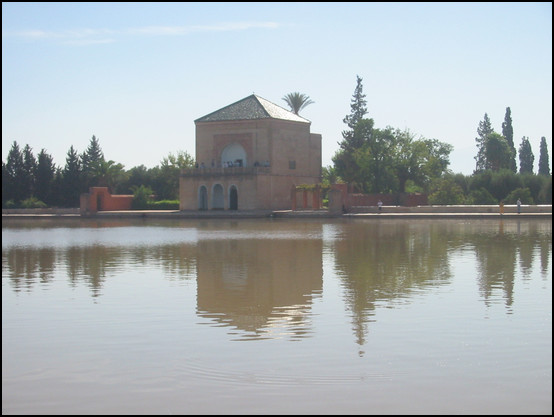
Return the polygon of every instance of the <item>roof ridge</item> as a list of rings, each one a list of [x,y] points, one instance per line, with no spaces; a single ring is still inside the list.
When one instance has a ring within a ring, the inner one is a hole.
[[[266,119],[265,118],[286,120],[299,122],[312,123],[308,120],[280,106],[265,98],[254,93],[246,97],[230,104],[193,121],[195,122],[241,120]]]
[[[258,95],[254,94],[257,100],[261,99],[274,106],[275,106],[291,115],[293,117],[303,119],[299,121],[304,121],[310,123],[312,122],[308,122],[310,121],[295,113],[273,102]],[[265,107],[263,103],[260,103],[266,112],[269,112]],[[274,117],[270,112],[269,116],[270,117]]]

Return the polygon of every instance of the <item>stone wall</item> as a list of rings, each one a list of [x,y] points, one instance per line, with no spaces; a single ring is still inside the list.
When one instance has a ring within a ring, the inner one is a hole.
[[[93,213],[100,211],[130,210],[132,207],[133,195],[111,195],[107,187],[91,187],[88,193],[81,194],[80,199],[80,214]]]

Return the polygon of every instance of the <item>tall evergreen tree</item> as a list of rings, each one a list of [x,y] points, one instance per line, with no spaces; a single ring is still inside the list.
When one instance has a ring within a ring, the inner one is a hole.
[[[364,117],[367,113],[365,96],[363,90],[362,78],[357,75],[357,82],[354,93],[351,100],[351,112],[342,120],[350,128],[342,132],[343,139],[339,144],[339,150],[332,158],[336,172],[345,182],[358,183],[364,175],[358,164],[360,155],[356,155],[359,151],[370,139],[373,129],[373,119],[365,119]]]
[[[527,173],[533,173],[534,157],[529,139],[524,136],[522,139],[519,149],[519,154],[520,168],[519,172],[522,174]]]
[[[542,138],[541,136],[540,149],[539,163],[538,170],[538,174],[541,175],[550,175],[549,158],[548,148],[547,147],[546,138],[543,136]]]
[[[93,164],[98,163],[104,159],[104,155],[99,143],[99,139],[98,139],[93,135],[86,150],[82,155],[81,158],[82,169],[85,171],[90,168]]]
[[[24,187],[25,195],[25,199],[29,198],[33,196],[35,191],[35,177],[36,173],[37,163],[36,159],[33,154],[32,149],[27,143],[23,151],[23,158],[24,162],[23,169],[24,174],[23,178],[23,182],[22,186]]]
[[[25,195],[25,181],[24,162],[23,155],[16,141],[14,141],[7,157],[6,165],[7,183],[8,185],[6,195],[6,200],[12,200],[17,204],[26,198]]]
[[[37,158],[36,183],[35,196],[48,205],[54,205],[55,203],[53,196],[53,185],[56,168],[51,155],[47,154],[45,149],[42,149]]]
[[[343,122],[347,124],[350,129],[354,129],[358,122],[364,118],[368,111],[366,106],[367,102],[365,99],[365,94],[363,94],[363,87],[362,83],[363,79],[357,75],[357,84],[353,96],[351,100],[351,113],[344,117]]]
[[[382,193],[405,191],[408,180],[422,187],[426,187],[432,178],[442,175],[446,170],[449,163],[449,154],[452,147],[437,140],[417,139],[408,130],[400,131],[389,126],[384,129],[375,129],[373,119],[365,117],[367,112],[365,96],[363,92],[362,79],[357,75],[357,83],[351,103],[351,113],[342,120],[350,129],[343,131],[343,139],[339,144],[339,151],[332,157],[335,172],[342,180],[357,186],[361,192]]]
[[[51,196],[52,201],[50,204],[53,206],[65,206],[64,183],[63,168],[56,165],[55,170],[54,177],[52,185]]]
[[[476,163],[476,167],[475,172],[479,172],[483,171],[487,169],[486,146],[487,138],[491,133],[495,133],[487,113],[485,113],[483,121],[479,122],[479,125],[477,131],[478,135],[475,139],[478,150],[477,154],[475,157]]]
[[[8,197],[8,193],[10,185],[6,165],[3,161],[2,163],[2,207],[6,207],[5,206],[9,198]]]
[[[513,157],[511,163],[511,168],[513,172],[517,172],[516,159],[516,151],[513,138],[513,128],[512,124],[511,111],[510,107],[507,107],[506,110],[504,121],[502,124],[502,134],[505,138],[513,152]]]
[[[84,188],[83,192],[88,190],[89,187],[97,185],[100,175],[99,170],[101,170],[101,165],[104,161],[104,155],[99,143],[99,140],[93,135],[86,150],[82,154],[80,158],[82,176],[84,184]]]
[[[83,186],[81,162],[80,157],[72,145],[67,154],[65,166],[62,173],[62,181],[61,185],[63,198],[63,205],[67,207],[78,207],[80,203],[80,194]]]
[[[343,139],[339,144],[341,148],[350,152],[360,148],[370,137],[373,129],[374,123],[373,119],[364,117],[367,113],[366,101],[363,92],[362,78],[357,75],[357,84],[351,100],[351,113],[343,118],[343,122],[347,125],[349,129],[342,132]],[[359,124],[364,120],[364,127],[361,129],[357,129]]]

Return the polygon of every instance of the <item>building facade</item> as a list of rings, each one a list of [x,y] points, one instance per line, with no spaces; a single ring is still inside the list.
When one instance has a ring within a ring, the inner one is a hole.
[[[295,186],[302,184],[316,184],[321,182],[321,165],[322,161],[321,146],[322,140],[321,135],[310,132],[311,122],[283,108],[256,95],[252,95],[196,120],[196,168],[182,170],[179,181],[180,210],[279,210],[291,208],[291,193]]]

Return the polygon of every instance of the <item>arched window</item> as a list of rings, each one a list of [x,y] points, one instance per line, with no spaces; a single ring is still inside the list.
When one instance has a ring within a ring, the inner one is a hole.
[[[216,184],[213,186],[212,193],[212,209],[224,209],[224,193],[223,186],[220,184]]]
[[[232,166],[240,166],[244,167],[247,166],[247,157],[246,152],[242,146],[237,143],[233,143],[224,148],[221,155],[221,162],[222,166],[226,166],[226,163],[232,162]]]

